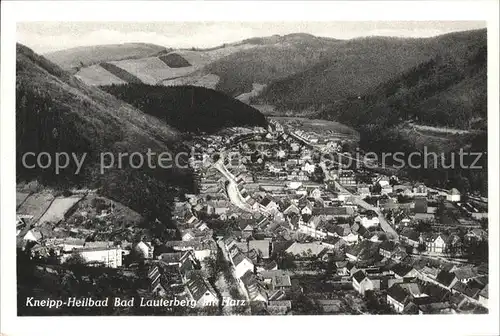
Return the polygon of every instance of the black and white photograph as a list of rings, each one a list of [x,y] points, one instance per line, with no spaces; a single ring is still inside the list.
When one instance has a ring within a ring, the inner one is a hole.
[[[180,20],[96,20],[71,20],[62,15],[56,20],[15,20],[11,53],[10,107],[2,107],[2,123],[9,113],[9,146],[2,146],[2,163],[11,166],[9,193],[2,191],[2,212],[10,215],[2,224],[2,279],[5,259],[11,264],[12,296],[8,306],[16,317],[157,317],[167,326],[171,317],[217,317],[220,325],[222,317],[281,316],[271,321],[293,321],[293,316],[329,316],[331,323],[348,314],[358,317],[343,321],[345,333],[366,320],[386,334],[399,333],[410,326],[391,326],[401,316],[444,315],[457,319],[498,314],[498,42],[491,47],[491,35],[498,37],[485,12],[483,19],[376,19],[285,20],[203,19],[203,12],[200,19]],[[2,63],[2,99],[7,95]],[[184,7],[197,8],[198,2],[187,2]],[[265,1],[252,4],[264,11]],[[2,62],[5,48],[2,24]]]

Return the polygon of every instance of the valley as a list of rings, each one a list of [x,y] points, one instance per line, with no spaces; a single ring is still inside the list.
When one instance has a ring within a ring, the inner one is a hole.
[[[49,310],[18,304],[18,315],[290,315],[369,314],[484,314],[488,312],[488,249],[487,64],[486,29],[464,31],[424,38],[372,36],[341,39],[298,33],[249,38],[208,48],[182,48],[145,43],[125,43],[73,48],[40,55],[22,44],[17,44],[16,85],[16,223],[18,302],[41,294],[52,300],[66,300],[67,296],[117,297],[130,305]],[[58,152],[86,158],[58,168],[38,158],[56,157]],[[469,169],[474,157],[460,158],[460,166],[432,165],[464,152],[482,154],[475,162],[481,169]],[[26,164],[27,154],[38,159],[35,165]],[[163,166],[159,157],[168,158],[171,165]],[[437,155],[427,161],[427,150]],[[148,305],[137,305],[133,302],[152,302]],[[178,302],[174,308],[164,302]],[[157,160],[151,165],[151,152]]]

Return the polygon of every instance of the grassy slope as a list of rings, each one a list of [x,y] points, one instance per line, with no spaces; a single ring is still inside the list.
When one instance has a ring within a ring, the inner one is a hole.
[[[133,58],[140,58],[152,56],[162,52],[167,52],[166,48],[158,45],[143,43],[127,43],[123,44],[101,45],[95,46],[77,47],[49,53],[44,56],[51,61],[59,65],[64,69],[69,70],[79,67],[82,65],[87,66],[104,62]]]
[[[217,89],[230,95],[234,96],[251,91],[253,83],[265,84],[305,70],[325,57],[339,41],[337,40],[317,37],[305,34],[291,34],[291,35],[249,39],[243,42],[255,44],[260,47],[240,51],[210,63],[205,69],[206,72],[218,75],[220,79]]]
[[[201,72],[202,68],[209,63],[233,53],[251,48],[257,47],[251,44],[239,43],[209,49],[191,50],[177,50],[172,52],[164,49],[148,53],[136,54],[125,51],[115,50],[117,46],[99,46],[94,48],[112,49],[107,53],[94,57],[93,61],[81,67],[79,62],[75,62],[73,70],[81,80],[90,85],[111,85],[122,81],[129,82],[137,82],[137,79],[148,84],[160,84],[165,81],[180,80],[186,83],[196,83],[200,77],[211,74]],[[70,49],[67,53],[67,61],[78,60],[81,54],[71,55]],[[65,59],[54,58],[54,60],[64,65]],[[85,47],[82,53],[91,51],[92,47]],[[167,62],[173,62],[170,67]],[[203,80],[199,84],[203,86]],[[101,65],[107,69],[103,69]]]
[[[149,147],[154,152],[173,152],[181,150],[181,134],[157,118],[147,115],[97,88],[90,87],[24,46],[17,45],[16,89],[17,157],[18,180],[38,179],[45,185],[67,186],[74,185],[100,187],[103,194],[122,203],[143,214],[159,217],[166,220],[169,216],[168,211],[168,198],[173,196],[173,186],[191,186],[191,175],[188,170],[176,169],[149,170],[145,169],[133,169],[124,163],[124,169],[111,169],[100,175],[98,162],[101,152],[124,152],[131,153],[135,151],[145,153]],[[20,160],[22,154],[29,151],[37,153],[44,151],[51,153],[59,152],[76,153],[80,156],[88,152],[82,171],[79,175],[74,175],[75,167],[71,165],[59,175],[55,174],[54,169],[23,169]]]
[[[252,125],[266,126],[265,117],[257,110],[235,99],[214,90],[200,87],[186,86],[165,87],[135,84],[122,85],[103,87],[103,89],[121,99],[139,108],[146,113],[164,120],[169,124],[182,131],[199,132],[214,132],[224,127]]]

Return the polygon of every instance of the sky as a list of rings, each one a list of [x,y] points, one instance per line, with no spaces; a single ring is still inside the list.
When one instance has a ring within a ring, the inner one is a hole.
[[[44,53],[81,46],[125,43],[130,42],[138,42],[151,43],[171,48],[187,48],[194,47],[207,48],[238,41],[251,37],[268,36],[276,34],[307,33],[319,36],[343,39],[371,36],[422,37],[430,37],[451,32],[485,28],[487,23],[483,21],[369,21],[359,22],[351,21],[341,22],[334,22],[23,22],[17,24],[17,41],[28,46],[38,53]]]

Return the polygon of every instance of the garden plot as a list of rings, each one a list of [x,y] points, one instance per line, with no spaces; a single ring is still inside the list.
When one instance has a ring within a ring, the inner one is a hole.
[[[99,65],[92,65],[92,66],[81,69],[75,76],[80,79],[84,82],[89,85],[93,85],[97,86],[102,85],[121,84],[125,84],[126,82],[113,74]]]
[[[23,215],[29,215],[33,216],[32,222],[35,223],[40,219],[50,206],[55,197],[49,192],[42,192],[38,193],[32,194],[26,198],[24,202],[20,206],[17,210],[17,213]]]
[[[24,202],[28,197],[30,194],[31,193],[16,192],[16,209],[18,209]]]
[[[59,197],[55,198],[50,206],[40,219],[39,218],[38,224],[40,225],[47,222],[56,223],[64,219],[66,214],[74,205],[80,201],[84,197],[81,195],[74,195],[76,196],[64,197]]]

